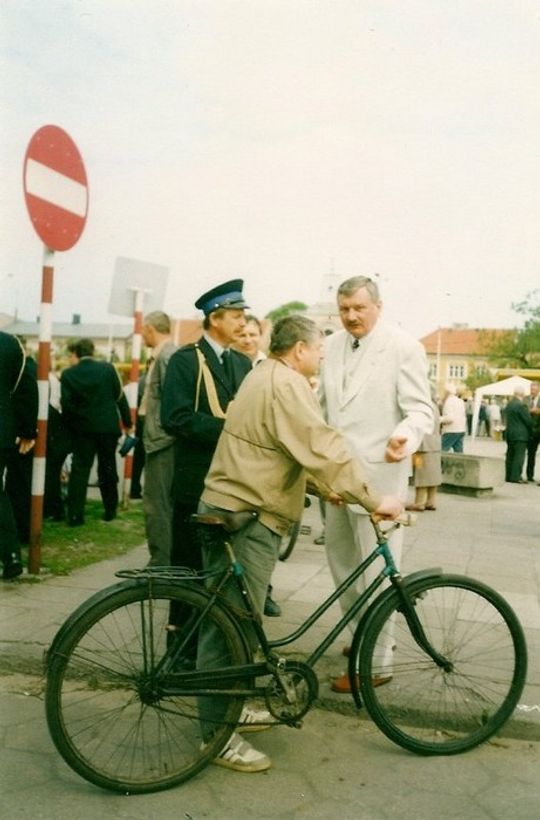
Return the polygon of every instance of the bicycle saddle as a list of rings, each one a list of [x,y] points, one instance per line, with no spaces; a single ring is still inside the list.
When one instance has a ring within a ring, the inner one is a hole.
[[[258,513],[256,510],[236,511],[216,510],[215,512],[204,514],[192,514],[190,517],[190,523],[200,525],[217,525],[221,526],[229,533],[237,532],[253,520],[258,518]]]

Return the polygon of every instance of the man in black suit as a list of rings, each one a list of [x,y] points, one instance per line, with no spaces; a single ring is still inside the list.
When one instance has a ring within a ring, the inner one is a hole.
[[[74,363],[61,374],[61,403],[64,420],[71,434],[73,458],[68,488],[67,509],[69,526],[78,526],[84,524],[84,512],[89,475],[96,454],[98,462],[98,482],[104,508],[103,521],[110,521],[116,517],[118,501],[118,476],[116,466],[116,450],[120,433],[120,417],[127,431],[131,433],[132,423],[129,408],[118,373],[110,363],[94,360],[94,342],[90,339],[81,339],[68,347]]]
[[[0,559],[3,565],[3,579],[8,580],[16,577],[22,573],[22,563],[16,524],[10,500],[4,488],[4,475],[6,468],[13,459],[30,452],[34,445],[37,435],[38,392],[36,379],[25,365],[25,355],[21,344],[15,337],[0,331]]]
[[[242,294],[243,280],[231,280],[205,293],[196,301],[195,306],[204,313],[203,336],[195,343],[182,346],[170,357],[164,381],[161,404],[161,419],[164,430],[175,437],[175,450],[172,565],[202,569],[200,546],[194,542],[189,517],[196,512],[206,476],[222,429],[228,404],[234,397],[242,381],[252,368],[249,358],[230,348],[245,325],[244,311],[247,307]]]
[[[528,442],[532,432],[532,423],[530,411],[524,402],[524,392],[523,388],[517,388],[512,398],[508,403],[505,409],[505,437],[507,445],[506,460],[506,481],[512,483],[527,483],[521,478]]]

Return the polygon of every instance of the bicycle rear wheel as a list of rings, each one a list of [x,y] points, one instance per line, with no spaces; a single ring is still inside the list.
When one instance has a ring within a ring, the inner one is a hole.
[[[206,618],[210,620],[222,639],[225,648],[220,666],[232,666],[249,662],[241,632],[225,611],[216,605],[203,615],[209,597],[204,591],[155,579],[152,584],[127,582],[112,588],[108,594],[100,593],[83,606],[60,632],[52,647],[48,664],[46,711],[51,737],[64,760],[85,779],[101,787],[127,793],[141,793],[161,790],[180,783],[194,775],[221,752],[240,716],[243,698],[231,696],[226,699],[225,712],[205,746],[201,743],[200,708],[205,699],[192,694],[171,694],[170,690],[182,691],[181,673],[191,662],[183,657],[181,648],[190,646],[190,638]],[[171,602],[182,605],[184,620],[170,629]],[[232,681],[228,689],[245,685],[245,681]]]
[[[525,638],[518,620],[512,609],[498,593],[481,583],[465,577],[448,575],[425,579],[411,585],[408,590],[421,624],[432,647],[452,663],[451,671],[443,671],[415,641],[400,607],[400,599],[396,592],[375,609],[366,624],[359,659],[360,687],[367,710],[378,727],[393,741],[409,750],[420,754],[443,755],[459,753],[474,747],[492,736],[507,720],[517,704],[525,682],[527,659]]]

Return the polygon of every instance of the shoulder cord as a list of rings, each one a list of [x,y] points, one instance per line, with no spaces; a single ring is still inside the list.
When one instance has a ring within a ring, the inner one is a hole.
[[[18,375],[14,385],[11,391],[11,394],[15,393],[22,377],[24,370],[26,362],[26,355],[23,347],[20,341],[17,337],[14,337],[19,345],[22,355],[22,364]]]
[[[227,414],[222,410],[218,397],[215,384],[213,378],[202,351],[196,346],[195,348],[199,366],[198,371],[196,387],[195,404],[195,412],[197,412],[199,407],[201,380],[204,379],[204,383],[211,412],[214,417],[225,419]]]

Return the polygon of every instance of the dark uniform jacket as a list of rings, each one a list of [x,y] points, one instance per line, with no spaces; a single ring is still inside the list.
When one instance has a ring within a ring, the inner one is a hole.
[[[132,423],[129,408],[118,373],[112,365],[106,362],[97,361],[90,357],[83,357],[77,364],[65,370],[61,377],[61,404],[65,422],[70,429],[79,433],[120,433],[120,417],[127,428],[131,427]]]
[[[203,353],[213,378],[220,406],[224,412],[244,378],[252,369],[251,361],[241,353],[231,350],[232,384],[228,383],[224,373],[224,369],[215,352],[205,339],[201,338],[199,342],[181,347],[170,358],[165,376],[161,404],[161,419],[164,429],[176,438],[175,447],[175,475],[173,489],[175,501],[192,505],[197,502],[202,492],[205,479],[224,423],[223,419],[212,415],[203,379],[200,383],[199,406],[195,411],[195,402],[199,369],[196,347]]]
[[[36,379],[29,367],[25,367],[25,357],[23,349],[19,341],[14,336],[0,331],[0,449],[14,446],[16,437],[27,439],[35,439],[37,435],[36,429],[38,408],[38,392]]]
[[[506,428],[505,433],[505,437],[507,441],[528,441],[532,431],[532,421],[530,411],[523,401],[517,398],[512,398],[506,406],[504,415]]]

